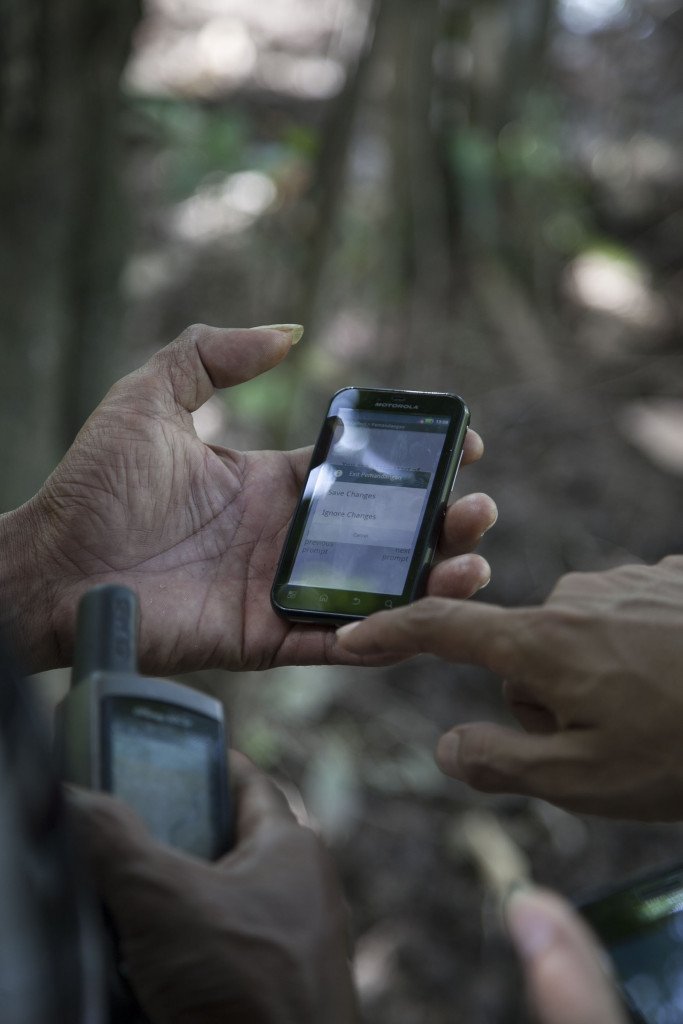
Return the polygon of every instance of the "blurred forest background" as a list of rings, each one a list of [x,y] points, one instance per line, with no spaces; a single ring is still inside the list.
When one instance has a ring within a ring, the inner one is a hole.
[[[561,572],[658,559],[683,541],[683,4],[675,0],[147,0],[0,0],[0,465],[0,509],[11,508],[35,491],[111,382],[195,321],[226,325],[303,322],[307,335],[282,368],[211,402],[196,418],[203,437],[237,447],[291,447],[312,442],[329,394],[348,383],[453,390],[464,396],[488,447],[484,462],[461,473],[456,491],[487,490],[498,502],[501,519],[480,548],[493,566],[493,580],[480,599],[512,604],[541,601]],[[527,1020],[517,973],[476,865],[463,847],[460,825],[473,808],[491,811],[531,863],[536,878],[574,896],[683,856],[683,826],[629,826],[572,816],[537,800],[477,795],[439,775],[431,756],[437,736],[456,721],[502,717],[498,683],[483,673],[422,659],[390,670],[288,669],[257,675],[204,674],[195,682],[225,699],[236,744],[302,798],[336,855],[352,908],[359,987],[369,1024],[502,1024]]]

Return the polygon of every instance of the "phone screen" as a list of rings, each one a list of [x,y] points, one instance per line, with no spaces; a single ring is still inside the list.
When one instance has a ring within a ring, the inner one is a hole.
[[[410,590],[421,570],[431,557],[435,520],[439,503],[443,508],[457,465],[467,423],[465,404],[451,396],[429,395],[424,409],[416,399],[413,410],[362,407],[372,399],[353,401],[354,396],[378,395],[349,389],[350,400],[344,401],[344,391],[333,401],[303,493],[274,587],[274,600],[279,610],[308,610],[361,616],[382,607],[392,607],[412,598]]]
[[[398,595],[403,592],[413,549],[450,423],[450,417],[400,416],[343,408],[337,411],[328,458],[310,475],[305,496],[310,502],[308,517],[291,573],[290,584],[305,586],[339,588]]]

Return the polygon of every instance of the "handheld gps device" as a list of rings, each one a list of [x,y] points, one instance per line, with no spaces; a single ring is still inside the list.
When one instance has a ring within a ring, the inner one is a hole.
[[[224,717],[221,702],[181,684],[137,674],[138,601],[134,593],[126,587],[106,585],[91,589],[82,599],[78,611],[77,638],[71,690],[57,711],[57,739],[64,781],[115,794],[136,810],[157,840],[211,861],[227,851],[231,844],[231,819]]]

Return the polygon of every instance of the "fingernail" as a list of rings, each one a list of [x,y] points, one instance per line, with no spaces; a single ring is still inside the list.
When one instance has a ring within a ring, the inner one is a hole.
[[[338,629],[336,633],[337,637],[344,636],[351,632],[355,628],[360,625],[360,622],[354,621],[343,626]]]
[[[263,325],[252,329],[259,330],[276,330],[288,333],[291,335],[291,342],[292,346],[296,345],[300,340],[304,332],[304,327],[299,324],[271,324],[267,325]]]
[[[496,506],[493,519],[490,522],[486,528],[483,532],[481,536],[483,537],[489,530],[493,528],[498,520],[499,514],[497,507]]]
[[[490,583],[492,574],[491,568],[489,564],[485,562],[485,567],[484,574],[481,578],[481,581],[476,588],[475,593],[486,587]]]
[[[521,957],[525,959],[532,959],[552,945],[556,934],[556,924],[537,889],[532,884],[522,884],[513,888],[506,901],[504,911],[505,919],[510,937]]]

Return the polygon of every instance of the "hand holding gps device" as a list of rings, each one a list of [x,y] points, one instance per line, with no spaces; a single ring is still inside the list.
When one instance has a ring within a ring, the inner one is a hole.
[[[232,837],[226,741],[222,704],[181,684],[137,675],[137,637],[138,605],[136,595],[126,587],[105,585],[91,589],[79,604],[75,661],[72,673],[72,690],[57,708],[56,737],[63,779],[88,788],[108,791],[122,799],[141,816],[156,840],[213,861],[231,847]],[[129,986],[114,937],[108,981],[109,1024],[148,1024]]]
[[[138,601],[131,590],[118,586],[99,586],[86,593],[79,606],[75,662],[72,675],[73,688],[58,708],[57,730],[64,780],[89,788],[108,791],[124,800],[140,815],[155,838],[191,854],[212,860],[226,852],[231,844],[231,832],[226,743],[222,704],[181,684],[136,674]]]
[[[383,389],[345,388],[334,395],[326,415],[277,570],[271,597],[275,611],[290,620],[331,624],[363,618],[377,610],[405,605],[422,594],[450,493],[461,457],[469,418],[467,406],[457,395]]]

